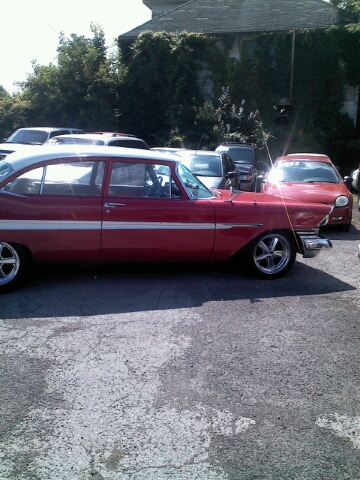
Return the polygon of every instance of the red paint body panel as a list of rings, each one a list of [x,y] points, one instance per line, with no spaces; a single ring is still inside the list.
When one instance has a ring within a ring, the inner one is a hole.
[[[111,197],[104,197],[104,203],[119,203],[120,205],[112,208],[103,206],[102,258],[120,259],[204,259],[209,258],[213,252],[215,237],[215,213],[213,205],[207,200],[198,200],[150,199]],[[132,229],[108,229],[107,225],[112,222],[135,222],[144,224],[143,228],[137,225]],[[194,224],[209,224],[209,228],[200,229],[190,228]],[[171,229],[163,228],[161,224],[173,224]]]
[[[88,230],[68,229],[64,230],[58,229],[38,230],[33,226],[28,229],[1,231],[1,240],[6,242],[23,244],[31,251],[35,259],[42,261],[93,261],[100,259],[101,229]],[[102,202],[100,197],[32,196],[24,197],[0,193],[0,219],[7,220],[18,220],[35,222],[46,221],[77,222],[101,222],[101,206]]]

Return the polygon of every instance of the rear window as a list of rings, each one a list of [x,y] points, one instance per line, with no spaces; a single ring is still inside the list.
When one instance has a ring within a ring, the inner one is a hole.
[[[121,139],[117,138],[119,139],[109,141],[108,144],[110,146],[115,146],[131,148],[145,149],[149,149],[148,145],[143,141],[138,139]]]

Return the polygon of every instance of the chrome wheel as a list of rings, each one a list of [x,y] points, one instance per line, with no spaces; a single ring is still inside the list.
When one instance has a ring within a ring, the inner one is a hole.
[[[10,245],[6,243],[0,243],[0,286],[5,285],[12,281],[17,275],[19,271],[20,267],[20,258],[16,250]]]
[[[252,256],[253,264],[259,274],[264,278],[274,278],[282,275],[292,266],[295,260],[296,253],[294,243],[290,238],[282,234],[276,233],[271,233],[261,237],[255,241],[252,251]]]

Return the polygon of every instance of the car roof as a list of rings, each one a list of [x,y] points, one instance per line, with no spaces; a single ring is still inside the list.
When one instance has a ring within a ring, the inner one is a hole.
[[[42,131],[49,132],[65,130],[70,130],[85,131],[81,129],[73,127],[24,127],[16,130],[17,131],[22,130],[26,130],[31,131],[29,130]]]
[[[130,142],[136,140],[144,141],[132,135],[126,135],[116,134],[108,132],[103,133],[77,133],[61,135],[59,137],[63,138],[78,139],[85,139],[97,141],[105,141],[109,139],[119,139]],[[58,138],[56,136],[51,139],[52,140]]]
[[[105,135],[115,137],[136,137],[135,135],[121,132],[100,131],[94,131],[96,132],[86,132],[89,134],[96,134],[104,136]]]
[[[179,163],[180,161],[176,156],[170,153],[151,152],[150,150],[130,148],[123,148],[108,146],[63,144],[65,145],[32,146],[18,152],[11,153],[6,157],[5,161],[9,163],[16,172],[28,167],[34,166],[42,161],[78,157],[78,161],[84,161],[84,157],[88,157],[107,158],[112,157],[132,159],[130,158],[158,161],[163,160],[174,163]]]
[[[275,162],[282,161],[287,161],[306,160],[318,162],[323,162],[332,163],[330,159],[327,155],[322,154],[310,153],[293,153],[295,154],[290,154],[283,156],[278,157]]]
[[[59,137],[64,138],[72,138],[76,139],[79,138],[84,139],[99,140],[103,140],[107,138],[110,138],[114,135],[108,134],[92,133],[88,133],[78,134],[74,133],[76,134],[67,134],[59,136]],[[51,139],[57,138],[56,136]],[[130,138],[128,137],[123,137],[126,138]]]
[[[221,157],[221,152],[212,151],[204,150],[188,150],[184,149],[186,150],[181,150],[174,152],[177,155],[181,156],[200,155],[212,156],[217,157]]]

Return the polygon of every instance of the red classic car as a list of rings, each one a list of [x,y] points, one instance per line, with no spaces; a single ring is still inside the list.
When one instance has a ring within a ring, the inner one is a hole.
[[[306,257],[316,256],[322,247],[331,248],[330,241],[318,235],[319,226],[326,223],[332,208],[321,204],[306,204],[265,194],[236,191],[209,190],[185,167],[175,155],[143,150],[94,146],[51,146],[33,147],[26,154],[14,153],[0,161],[0,291],[7,291],[27,278],[30,267],[43,262],[64,262],[195,261],[222,262],[231,258],[258,276],[264,278],[275,278],[284,274],[293,266],[297,252]]]
[[[291,154],[277,158],[271,170],[266,175],[262,190],[265,193],[296,199],[304,202],[323,203],[334,207],[331,213],[328,224],[336,226],[341,230],[346,231],[350,229],[352,218],[353,197],[349,189],[352,180],[351,177],[346,177],[347,186],[328,156],[320,154],[298,153],[300,154]]]

